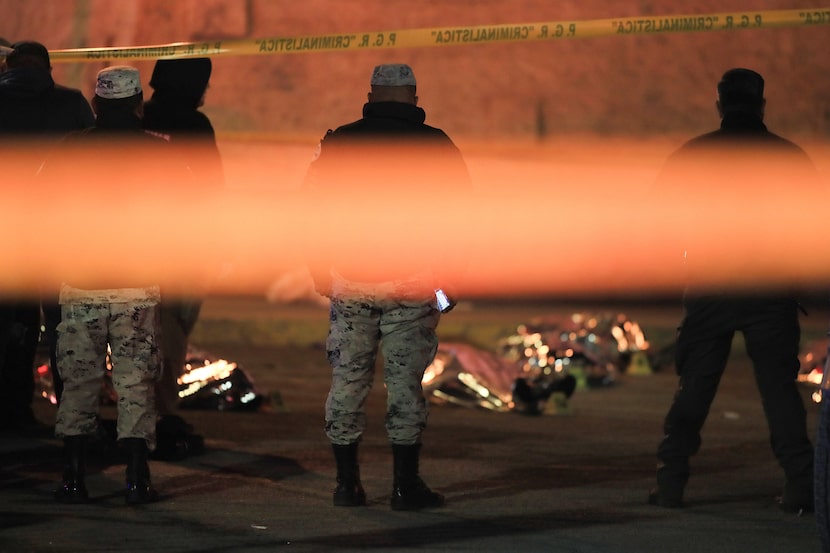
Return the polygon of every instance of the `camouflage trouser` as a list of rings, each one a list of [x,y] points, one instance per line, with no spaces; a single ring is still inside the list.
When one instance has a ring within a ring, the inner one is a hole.
[[[386,430],[391,443],[405,445],[418,444],[427,420],[427,406],[421,384],[424,372],[435,356],[438,343],[435,330],[441,315],[429,301],[382,299],[369,296],[335,297],[331,300],[330,329],[326,344],[328,359],[332,369],[332,383],[326,404],[326,433],[332,444],[343,445],[357,442],[366,428],[366,419],[363,405],[373,385],[375,362],[379,344],[384,360],[384,380],[387,390]]]
[[[111,348],[112,376],[114,388],[118,396],[118,411],[117,430],[118,438],[145,438],[151,451],[155,446],[156,415],[154,389],[160,368],[157,341],[158,315],[156,302],[151,301],[132,301],[121,303],[70,303],[62,305],[62,320],[58,327],[57,359],[59,371],[64,382],[64,387],[58,411],[55,430],[58,437],[95,434],[102,382],[106,367],[107,344]]]

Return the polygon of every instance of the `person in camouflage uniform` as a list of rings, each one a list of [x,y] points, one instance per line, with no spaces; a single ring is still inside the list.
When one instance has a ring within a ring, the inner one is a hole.
[[[427,422],[427,405],[420,383],[438,348],[436,330],[440,315],[433,290],[453,286],[442,272],[460,257],[437,246],[434,266],[424,266],[423,257],[413,253],[424,246],[418,240],[418,229],[425,225],[441,224],[413,208],[450,189],[469,187],[469,175],[459,150],[442,130],[424,124],[425,112],[417,104],[415,76],[405,63],[375,66],[362,119],[327,133],[307,174],[306,185],[316,204],[328,208],[335,218],[329,221],[330,255],[309,262],[318,292],[330,298],[330,329],[326,344],[328,360],[332,368],[332,382],[325,408],[325,433],[331,442],[337,467],[337,485],[332,496],[335,507],[365,505],[366,497],[359,476],[358,445],[367,423],[363,406],[373,384],[378,349],[384,358],[384,381],[387,391],[386,429],[394,456],[394,478],[391,507],[397,511],[441,506],[444,496],[429,489],[417,473],[422,434]],[[356,206],[357,211],[342,209],[342,201]],[[384,257],[383,267],[369,260]]]
[[[114,389],[118,395],[117,437],[127,456],[125,501],[132,505],[154,501],[159,497],[151,482],[147,456],[156,444],[156,414],[154,388],[161,371],[158,337],[160,286],[126,277],[89,277],[90,281],[62,283],[60,290],[61,321],[58,327],[58,368],[64,384],[55,427],[56,435],[64,439],[67,460],[61,485],[55,492],[55,499],[64,503],[82,503],[89,500],[84,480],[87,438],[97,432],[99,397],[109,345]],[[180,181],[188,174],[184,165],[180,175],[170,169],[181,165],[165,140],[142,130],[141,120],[143,101],[138,69],[127,66],[114,66],[99,71],[93,104],[97,126],[67,136],[55,154],[47,160],[41,172],[45,182],[64,182],[85,171],[89,152],[94,151],[98,158],[112,163],[109,169],[99,168],[99,175],[113,175],[110,192],[122,208],[141,202],[151,191],[151,186]],[[140,213],[137,220],[130,220],[129,210],[125,210],[124,226],[147,225],[148,220]]]
[[[100,395],[102,371],[106,365],[107,349],[109,344],[113,385],[119,396],[118,407],[117,433],[120,439],[142,439],[151,450],[155,444],[155,412],[146,404],[159,373],[159,360],[156,339],[158,320],[156,308],[160,296],[158,287],[99,290],[85,290],[62,285],[60,298],[63,319],[59,326],[58,354],[59,370],[72,387],[65,388],[56,421],[56,434],[60,437],[95,435],[98,426],[97,411]]]
[[[409,301],[401,300],[402,292],[391,285],[387,290],[378,290],[337,279],[331,294],[330,328],[326,346],[329,361],[334,369],[332,386],[326,402],[326,434],[333,443],[356,444],[366,427],[366,418],[362,406],[372,386],[376,352],[379,347],[384,359],[384,380],[388,396],[388,409],[386,428],[390,442],[394,444],[417,444],[427,422],[427,408],[421,385],[424,371],[436,354],[438,343],[436,332],[440,314],[431,298],[414,296]]]

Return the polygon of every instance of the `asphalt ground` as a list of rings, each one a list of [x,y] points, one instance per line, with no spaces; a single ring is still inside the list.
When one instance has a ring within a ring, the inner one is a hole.
[[[622,374],[611,388],[577,390],[564,414],[533,416],[448,406],[433,406],[425,436],[420,472],[429,485],[447,496],[445,508],[418,512],[394,512],[388,507],[392,481],[391,453],[383,429],[384,393],[379,379],[368,404],[370,426],[361,445],[361,473],[370,504],[363,508],[334,508],[331,501],[335,470],[330,448],[323,433],[323,406],[330,376],[319,341],[327,315],[322,308],[273,306],[257,299],[208,299],[196,335],[206,349],[239,362],[272,402],[259,412],[185,411],[184,416],[206,439],[206,452],[177,462],[151,461],[152,476],[163,500],[146,506],[126,507],[123,496],[124,467],[116,457],[91,459],[87,484],[93,501],[85,505],[60,505],[51,498],[61,471],[61,443],[51,437],[3,435],[0,444],[0,552],[168,551],[173,552],[323,551],[576,552],[819,552],[815,516],[793,515],[780,511],[776,503],[783,477],[772,455],[759,398],[740,339],[734,344],[732,359],[704,430],[702,451],[695,457],[684,510],[665,509],[645,503],[654,477],[654,453],[677,379],[669,369],[646,375]],[[517,320],[574,307],[545,305],[511,307],[471,305],[445,316],[444,327],[478,341]],[[681,314],[675,305],[641,307],[628,305],[625,311],[651,334],[668,337]],[[827,330],[827,312],[813,312],[805,323],[805,335],[820,336]],[[36,399],[37,416],[48,426],[54,421],[54,406]],[[811,434],[815,435],[819,409],[804,388]],[[306,342],[286,338],[291,328],[305,328]],[[215,326],[227,329],[223,335],[207,331]]]

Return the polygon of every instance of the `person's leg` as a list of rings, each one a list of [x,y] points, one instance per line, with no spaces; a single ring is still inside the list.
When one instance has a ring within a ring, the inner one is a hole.
[[[438,345],[436,331],[440,314],[430,303],[406,302],[391,302],[384,309],[380,325],[382,340],[381,345],[384,361],[384,379],[387,389],[387,403],[386,428],[391,443],[403,445],[417,444],[426,425],[428,408],[422,389],[422,381],[425,370],[434,359]]]
[[[334,506],[365,506],[366,500],[360,477],[358,455],[358,445],[366,426],[364,403],[373,385],[375,364],[380,334],[378,326],[380,312],[369,299],[361,301],[333,297],[330,306],[330,327],[326,344],[328,360],[332,369],[332,381],[325,408],[326,434],[331,443],[337,467],[336,487],[333,493]]]
[[[0,350],[4,354],[0,361],[0,376],[2,387],[0,391],[0,425],[19,431],[28,433],[36,429],[38,425],[32,409],[32,403],[34,392],[34,362],[39,333],[40,319],[40,307],[38,302],[26,300],[16,300],[2,305],[3,311],[0,317],[3,321],[0,325]]]
[[[162,367],[160,376],[156,383],[156,405],[158,418],[156,429],[156,448],[153,454],[154,458],[165,460],[180,460],[189,455],[201,453],[204,449],[204,438],[195,432],[194,427],[183,418],[179,405],[181,400],[179,380],[184,372],[188,353],[188,337],[196,322],[201,301],[167,297],[162,299],[159,306],[160,318],[160,332],[159,341],[161,352]]]
[[[419,476],[419,462],[422,432],[426,426],[428,407],[422,389],[422,381],[425,370],[434,359],[438,344],[436,329],[440,315],[431,303],[411,301],[390,302],[385,306],[381,320],[382,349],[384,360],[384,378],[387,388],[387,405],[386,426],[393,453],[393,489],[390,503],[392,510],[412,510],[441,506],[444,502],[444,497],[430,489]]]
[[[85,482],[85,462],[87,437],[96,434],[98,423],[97,419],[100,397],[101,381],[105,370],[108,310],[104,305],[68,304],[63,306],[62,320],[57,329],[56,357],[58,362],[58,370],[65,384],[59,404],[55,428],[55,435],[64,439],[65,464],[62,483],[54,493],[55,500],[64,503],[84,503],[88,498]]]
[[[131,504],[142,504],[155,501],[159,495],[152,486],[147,454],[155,448],[156,434],[155,384],[160,372],[160,363],[157,338],[158,328],[158,316],[157,305],[153,302],[111,303],[110,338],[113,384],[118,396],[118,411],[117,432],[119,441],[127,452],[126,483],[126,503]]]
[[[108,324],[109,311],[107,306],[76,303],[63,305],[62,320],[58,327],[57,355],[58,367],[64,386],[57,413],[55,431],[57,437],[80,435],[91,436],[97,433],[101,383],[106,367]]]
[[[51,374],[56,399],[59,401],[62,393],[63,385],[58,368],[57,357],[57,327],[61,320],[61,307],[56,297],[44,296],[41,301],[41,304],[44,317],[44,339],[48,349]]]
[[[160,319],[160,340],[163,372],[156,385],[156,399],[158,414],[162,417],[175,415],[178,411],[179,395],[178,378],[182,375],[187,356],[188,338],[198,315],[198,307],[187,302],[168,299],[162,301],[159,307]]]
[[[782,508],[795,511],[813,509],[813,447],[807,432],[806,411],[796,380],[800,365],[798,357],[800,336],[797,305],[792,299],[772,300],[760,300],[749,305],[744,320],[743,330],[748,354],[752,361],[765,415],[769,426],[772,450],[785,473],[786,480]]]
[[[814,466],[814,495],[815,515],[822,552],[830,551],[830,394],[830,353],[830,342],[828,342],[827,353],[821,387],[822,397],[815,449]]]
[[[373,385],[375,363],[380,336],[379,323],[380,312],[371,303],[346,299],[332,298],[330,310],[330,328],[326,343],[328,361],[332,369],[332,381],[325,408],[326,434],[333,444],[345,445],[358,442],[366,427],[366,418],[363,409],[364,403]]]
[[[0,431],[11,426],[11,412],[6,406],[9,402],[11,391],[6,372],[7,365],[6,358],[6,354],[12,335],[13,313],[5,301],[0,300]]]
[[[657,474],[658,488],[651,493],[650,502],[669,507],[681,507],[684,489],[689,476],[689,458],[698,452],[701,442],[701,430],[707,417],[728,359],[734,333],[731,328],[733,318],[726,304],[718,300],[692,300],[687,303],[686,312],[678,337],[676,353],[676,368],[679,379],[673,402],[664,420],[664,436],[658,447],[657,456],[659,461]]]
[[[141,438],[145,440],[150,451],[155,447],[156,410],[155,405],[155,384],[160,372],[159,350],[157,341],[158,323],[157,306],[151,302],[112,303],[109,338],[111,353],[113,386],[118,396],[118,413],[117,432],[119,441],[128,438]]]

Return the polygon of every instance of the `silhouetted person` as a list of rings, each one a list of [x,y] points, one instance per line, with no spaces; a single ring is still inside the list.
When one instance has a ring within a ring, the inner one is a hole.
[[[796,384],[800,333],[797,301],[787,285],[773,286],[760,281],[757,269],[765,260],[748,258],[734,276],[736,287],[720,288],[705,282],[717,262],[718,246],[732,245],[737,238],[723,235],[718,244],[705,241],[706,213],[696,213],[687,228],[686,243],[682,245],[688,278],[684,299],[684,317],[678,333],[675,364],[680,381],[664,424],[664,436],[658,448],[657,488],[650,493],[649,502],[666,507],[681,507],[690,471],[690,459],[701,445],[701,432],[727,363],[734,334],[741,331],[750,358],[769,429],[772,451],[786,475],[780,507],[791,512],[813,510],[813,448],[807,434],[805,406]],[[740,68],[727,71],[719,82],[717,108],[721,117],[720,129],[691,140],[670,157],[658,181],[658,192],[681,202],[683,197],[710,199],[711,209],[746,215],[745,203],[754,198],[772,199],[767,211],[752,212],[752,216],[741,220],[741,229],[759,240],[781,223],[788,201],[804,192],[818,192],[817,174],[807,155],[796,145],[768,131],[763,122],[765,103],[763,78],[754,71]],[[769,182],[784,167],[788,182]]]
[[[94,117],[89,104],[80,91],[58,85],[52,80],[49,53],[42,44],[30,41],[14,43],[5,60],[6,69],[0,75],[0,141],[16,152],[13,160],[15,175],[22,181],[17,183],[16,190],[24,190],[35,184],[23,182],[34,176],[49,146],[66,133],[90,127],[94,124]],[[61,381],[57,373],[54,353],[55,341],[55,329],[60,319],[60,310],[57,304],[57,290],[45,289],[39,299],[36,292],[14,298],[5,297],[0,304],[0,342],[5,343],[5,354],[0,359],[0,424],[7,428],[25,432],[37,426],[31,406],[34,387],[33,368],[41,321],[41,300],[45,322],[45,338],[49,348],[52,371],[58,398],[60,394]],[[26,235],[15,238],[5,238],[24,240]],[[11,170],[6,167],[7,178]]]
[[[150,82],[154,92],[144,106],[144,128],[162,136],[186,159],[195,177],[194,213],[198,211],[197,203],[224,187],[223,166],[210,119],[198,109],[203,106],[211,74],[212,64],[210,58],[185,58],[156,61]],[[191,282],[187,289],[196,291],[187,295],[179,291],[162,290],[162,302],[160,307],[163,372],[156,389],[159,420],[157,457],[171,459],[202,450],[202,437],[193,433],[193,428],[179,414],[178,405],[180,400],[178,379],[183,373],[187,354],[189,337],[196,324],[202,303],[203,282]]]

